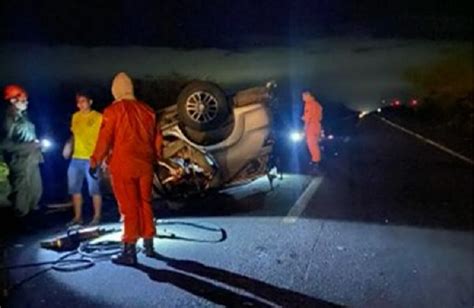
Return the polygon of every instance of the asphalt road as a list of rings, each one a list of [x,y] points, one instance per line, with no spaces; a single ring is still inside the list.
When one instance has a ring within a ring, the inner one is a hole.
[[[290,150],[287,171],[273,192],[265,179],[199,200],[193,200],[175,210],[164,209],[162,204],[156,204],[160,219],[156,244],[160,256],[154,259],[139,257],[140,264],[137,268],[117,267],[106,261],[97,262],[94,267],[78,272],[48,271],[29,280],[23,281],[42,268],[31,268],[9,271],[7,283],[13,287],[5,307],[161,307],[252,306],[317,307],[321,306],[400,307],[470,307],[474,305],[473,289],[472,166],[388,126],[374,116],[369,116],[355,127],[351,136],[328,148],[324,176],[313,177],[300,173],[297,165],[301,152]],[[47,228],[11,239],[5,251],[5,264],[21,264],[56,259],[60,254],[38,248],[38,241],[61,230],[58,223],[63,217],[57,217]],[[112,233],[101,239],[119,239],[119,233]]]

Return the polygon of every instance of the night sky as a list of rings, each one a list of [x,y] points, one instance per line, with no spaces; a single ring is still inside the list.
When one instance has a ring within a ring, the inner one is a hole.
[[[103,6],[104,1],[77,0],[71,1],[45,1],[1,0],[0,39],[2,43],[23,42],[53,45],[60,44],[88,46],[135,45],[193,48],[211,47],[226,48],[273,45],[296,45],[299,41],[317,38],[361,35],[375,38],[446,39],[472,39],[472,1],[447,1],[411,0],[387,1],[365,0],[354,1],[342,0],[285,1],[249,0],[202,0],[114,1],[114,5]]]
[[[50,1],[2,0],[0,22],[0,80],[2,84],[13,82],[23,84],[35,92],[56,93],[61,84],[89,81],[107,85],[115,72],[125,71],[135,78],[158,77],[179,74],[187,77],[214,81],[230,91],[276,79],[289,92],[296,95],[299,88],[312,88],[326,101],[341,102],[359,109],[376,107],[382,98],[409,94],[411,90],[403,76],[408,69],[429,63],[442,57],[455,55],[459,50],[472,50],[472,1],[403,0],[391,1],[359,0],[289,1],[269,0],[202,0],[112,1],[114,5],[103,6],[112,2],[83,0]]]

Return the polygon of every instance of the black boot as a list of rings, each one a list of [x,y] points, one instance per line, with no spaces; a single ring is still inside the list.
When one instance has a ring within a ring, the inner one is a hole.
[[[321,176],[322,174],[322,173],[319,162],[312,162],[314,161],[310,162],[310,174],[314,176]]]
[[[145,239],[143,240],[144,246],[144,252],[147,257],[152,257],[156,256],[156,253],[154,249],[154,239],[152,238],[150,239]]]
[[[137,264],[136,248],[136,244],[132,244],[124,243],[123,245],[122,252],[112,257],[111,259],[114,264],[120,265],[124,265],[133,266]]]

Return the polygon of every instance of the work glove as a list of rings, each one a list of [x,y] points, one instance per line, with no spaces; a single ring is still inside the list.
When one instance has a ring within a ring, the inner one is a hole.
[[[33,143],[34,145],[32,146],[35,150],[38,149],[43,153],[47,151],[48,150],[48,146],[45,146],[40,140],[36,139]]]
[[[89,171],[88,169],[89,174],[93,179],[98,180],[98,173],[97,175],[98,168],[96,167],[91,167],[93,166],[89,167]]]
[[[33,142],[28,143],[30,149],[33,150],[39,150],[37,149],[41,150],[42,148],[42,146],[40,142],[36,140]]]
[[[41,143],[35,140],[36,141],[30,142],[25,144],[28,150],[28,151],[32,152],[41,151],[42,153],[42,147]]]

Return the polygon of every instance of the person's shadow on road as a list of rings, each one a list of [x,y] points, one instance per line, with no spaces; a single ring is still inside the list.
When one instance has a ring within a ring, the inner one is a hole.
[[[300,293],[279,287],[245,276],[222,269],[209,266],[195,261],[187,260],[180,260],[171,258],[157,254],[154,258],[165,263],[170,267],[179,271],[173,271],[161,269],[157,269],[141,264],[135,266],[140,270],[148,274],[151,279],[158,282],[169,283],[192,294],[206,299],[216,304],[228,306],[247,306],[270,307],[274,306],[289,307],[341,307],[341,306]],[[210,279],[233,288],[238,288],[244,292],[236,292],[229,289],[196,277],[194,276],[199,276],[206,279]],[[262,300],[242,294],[243,293],[251,294],[264,300]]]

